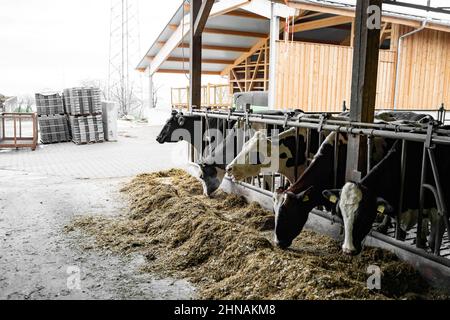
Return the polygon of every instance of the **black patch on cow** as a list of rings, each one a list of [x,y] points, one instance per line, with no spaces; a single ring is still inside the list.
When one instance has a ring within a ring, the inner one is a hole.
[[[281,146],[284,146],[289,149],[292,155],[292,157],[287,160],[286,167],[295,167],[296,163],[296,159],[295,159],[297,156],[297,165],[300,164],[304,163],[306,161],[305,154],[301,153],[297,155],[296,148],[296,137],[292,136],[284,138],[280,142]],[[299,134],[298,139],[298,150],[304,150],[306,149],[305,138]],[[288,154],[284,153],[280,155],[281,160],[282,159],[286,159]]]

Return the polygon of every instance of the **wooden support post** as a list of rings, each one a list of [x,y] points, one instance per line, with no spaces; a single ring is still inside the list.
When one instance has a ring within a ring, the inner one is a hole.
[[[191,25],[190,40],[190,92],[189,107],[201,107],[201,64],[202,54],[201,50],[202,44],[202,37],[201,33],[196,35],[195,28],[196,20],[202,4],[202,0],[192,0],[190,8],[190,23]]]
[[[190,97],[189,99],[190,107],[194,106],[201,107],[201,85],[202,63],[202,34],[214,2],[214,0],[191,0],[190,11],[190,30],[191,28],[190,37]]]
[[[374,25],[373,22],[381,21],[382,0],[357,0],[355,26],[355,30],[352,79],[350,113],[350,121],[366,122],[370,123],[374,120],[379,52],[381,25]],[[366,174],[367,166],[367,138],[349,135],[347,158],[346,180],[360,181],[362,177]],[[378,12],[380,14],[379,19],[373,19]]]

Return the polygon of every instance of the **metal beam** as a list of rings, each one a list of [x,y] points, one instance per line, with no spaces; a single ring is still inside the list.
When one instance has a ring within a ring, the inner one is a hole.
[[[427,11],[432,12],[447,14],[450,14],[450,10],[448,8],[444,7],[434,7],[423,5],[411,3],[403,2],[404,1],[388,0],[383,0],[383,4],[409,8]]]
[[[367,122],[372,123],[374,119],[378,65],[379,54],[380,34],[381,25],[369,25],[370,19],[377,15],[377,11],[372,12],[369,16],[369,8],[378,8],[378,14],[382,9],[382,0],[357,0],[356,10],[352,81],[350,111],[350,121]],[[350,135],[348,145],[346,179],[348,180],[359,181],[365,174],[367,170],[367,138],[358,135],[354,137]],[[381,22],[381,15],[379,15],[379,21]]]

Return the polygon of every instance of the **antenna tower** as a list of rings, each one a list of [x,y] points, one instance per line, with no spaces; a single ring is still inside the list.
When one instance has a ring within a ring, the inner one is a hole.
[[[110,31],[109,65],[108,78],[108,88],[107,93],[108,99],[119,103],[119,111],[121,115],[128,115],[130,112],[138,115],[142,111],[143,97],[142,75],[135,71],[135,67],[139,61],[141,52],[140,47],[140,32],[138,0],[111,0]]]

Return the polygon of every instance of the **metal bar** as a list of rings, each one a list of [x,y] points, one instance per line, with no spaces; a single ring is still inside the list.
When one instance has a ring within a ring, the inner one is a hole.
[[[356,128],[352,126],[344,127],[335,125],[323,124],[322,129],[326,131],[333,131],[358,135],[373,135],[374,137],[378,137],[394,139],[404,139],[410,141],[419,142],[424,143],[427,136],[422,133],[402,132],[398,132],[375,129],[376,130],[361,128]],[[309,123],[294,121],[287,121],[286,125],[289,127],[296,127],[313,129],[317,130],[320,125],[313,123]],[[256,123],[265,123],[282,126],[285,124],[284,120],[280,120],[256,118],[250,117],[250,121]],[[431,141],[436,144],[450,144],[450,137],[433,134],[431,138]],[[225,119],[227,116],[223,114],[211,114],[208,116]],[[229,117],[233,120],[237,120],[241,117],[231,115],[233,116]],[[202,114],[198,112],[193,112],[193,114]]]
[[[309,158],[311,146],[311,130],[309,127],[307,130],[307,138],[306,145],[305,156],[307,163],[308,166],[309,164]]]
[[[445,14],[450,14],[450,11],[445,9],[444,7],[434,7],[411,3],[393,0],[383,0],[383,3],[388,5],[392,5],[394,6],[410,8],[420,10]]]
[[[299,128],[296,128],[296,132],[295,141],[296,144],[295,147],[294,172],[295,181],[293,183],[298,179],[298,170],[299,154],[300,150],[299,149]]]
[[[438,204],[440,203],[441,209],[440,213],[443,215],[444,220],[447,231],[447,233],[450,239],[450,226],[447,208],[446,205],[444,198],[444,194],[442,188],[442,184],[441,186],[439,174],[434,154],[433,149],[428,149],[428,155],[429,157],[436,188],[439,203]]]
[[[338,181],[337,180],[338,172],[338,168],[339,144],[339,133],[336,133],[335,135],[334,150],[334,158],[333,177],[333,188],[337,188]]]
[[[336,125],[356,127],[372,128],[376,129],[385,130],[391,130],[409,132],[413,131],[417,133],[426,133],[428,128],[422,127],[417,127],[398,125],[382,123],[369,123],[350,121],[346,119],[342,120],[335,120],[340,118],[338,116],[333,119],[328,119],[323,121],[324,125]],[[250,118],[252,122],[255,122],[255,119],[278,120],[283,120],[284,125],[285,116],[270,115],[256,114],[252,114]],[[318,118],[303,117],[296,119],[300,123],[306,123],[310,122],[315,123],[320,123],[321,120]],[[433,131],[437,133],[450,136],[450,130],[446,130],[437,128]],[[229,114],[218,111],[207,113],[211,116],[223,116],[224,114],[228,115]],[[235,112],[231,114],[236,117],[245,115],[239,112]],[[206,112],[198,111],[194,114],[204,114]],[[287,121],[287,125],[292,127],[294,125],[290,125],[291,121]],[[320,127],[317,126],[315,127],[311,127],[316,129]],[[306,127],[304,126],[298,126],[301,127]]]
[[[423,248],[424,246],[424,239],[422,239],[422,233],[418,230],[422,230],[423,222],[424,200],[425,195],[424,191],[424,186],[426,183],[426,175],[427,159],[427,155],[426,146],[424,145],[423,151],[422,164],[421,177],[419,203],[419,207],[417,221],[417,228],[418,232],[416,234],[416,247],[419,248]]]
[[[401,233],[399,221],[400,221],[400,216],[403,211],[403,206],[404,192],[405,186],[406,170],[407,158],[406,154],[407,150],[407,141],[403,139],[402,143],[401,162],[401,179],[400,190],[399,203],[397,215],[397,220],[395,234],[395,238],[400,241],[400,233]]]
[[[372,153],[373,139],[373,135],[372,137],[371,135],[367,137],[367,173],[369,173],[371,169],[372,159]]]

